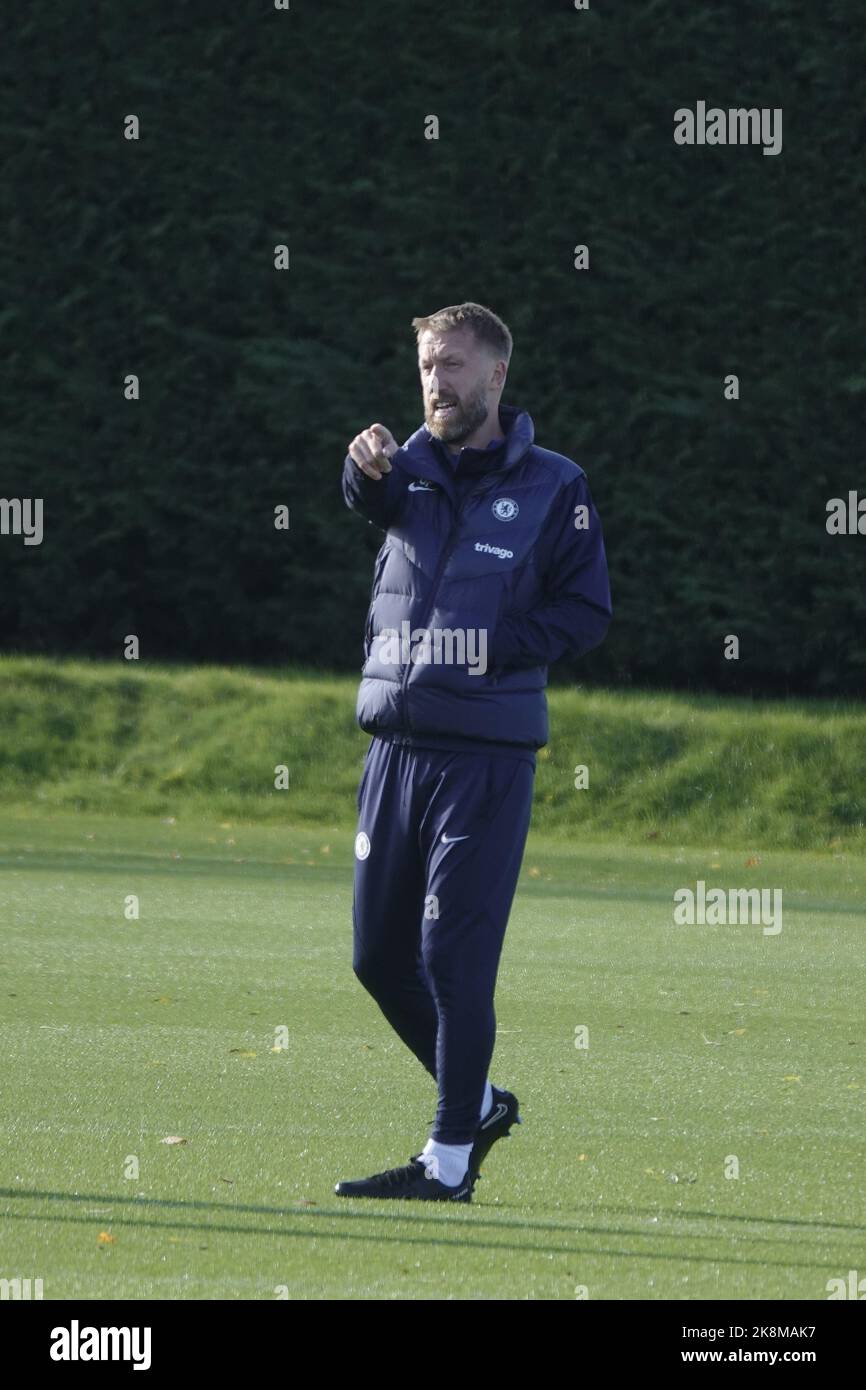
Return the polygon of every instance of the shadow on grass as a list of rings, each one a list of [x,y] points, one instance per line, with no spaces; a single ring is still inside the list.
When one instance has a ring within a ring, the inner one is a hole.
[[[56,1192],[0,1189],[0,1198],[75,1203],[93,1202],[165,1213],[166,1219],[139,1219],[134,1214],[99,1218],[102,1224],[130,1228],[180,1229],[199,1233],[367,1241],[381,1243],[453,1246],[567,1255],[581,1254],[743,1266],[760,1265],[782,1268],[825,1268],[838,1271],[839,1260],[773,1259],[743,1255],[681,1253],[604,1247],[591,1245],[475,1240],[475,1231],[522,1231],[574,1236],[652,1238],[657,1246],[659,1237],[698,1242],[713,1238],[714,1232],[679,1232],[662,1228],[647,1232],[613,1226],[585,1226],[526,1219],[476,1217],[479,1208],[460,1203],[460,1211],[448,1209],[447,1220],[460,1219],[460,1231],[449,1226],[449,1238],[381,1231],[385,1203],[354,1199],[377,1210],[358,1210],[352,1199],[314,1210],[297,1205],[275,1207],[155,1198],[129,1198],[106,1194],[69,1194]],[[369,1232],[334,1231],[204,1223],[171,1218],[171,1209],[186,1213],[194,1211],[244,1213],[259,1217],[302,1218],[304,1223],[337,1220],[345,1224],[375,1222],[377,1229]],[[852,1224],[690,1211],[663,1214],[670,1220],[706,1219],[718,1224],[733,1221],[755,1225],[778,1225],[811,1232],[861,1232],[866,1228]],[[430,1213],[388,1203],[388,1215],[417,1227],[436,1223],[439,1228],[446,1213],[438,1202]],[[94,1225],[93,1216],[28,1214],[6,1210],[5,1220]],[[661,1215],[657,1210],[611,1207],[612,1214],[646,1218]],[[769,1244],[784,1239],[781,1235],[747,1236],[752,1241]]]

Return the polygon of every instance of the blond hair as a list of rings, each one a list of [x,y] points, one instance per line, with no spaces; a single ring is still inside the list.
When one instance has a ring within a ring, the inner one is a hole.
[[[506,324],[492,311],[477,303],[467,302],[459,305],[449,306],[427,316],[413,318],[411,323],[416,332],[416,342],[425,331],[442,332],[466,328],[471,330],[479,344],[485,347],[497,358],[503,359],[509,364],[513,346],[512,336]]]

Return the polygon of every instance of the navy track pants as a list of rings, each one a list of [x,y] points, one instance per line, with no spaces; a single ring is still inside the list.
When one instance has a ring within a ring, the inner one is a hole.
[[[506,925],[520,870],[530,820],[535,769],[529,760],[483,752],[450,752],[402,745],[372,738],[359,787],[353,899],[354,972],[378,1004],[390,1024],[438,1083],[439,1100],[432,1138],[447,1144],[472,1143],[495,1044],[494,990]]]

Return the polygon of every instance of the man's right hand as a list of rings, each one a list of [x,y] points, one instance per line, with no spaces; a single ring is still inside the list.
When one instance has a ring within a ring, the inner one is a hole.
[[[360,470],[375,480],[380,480],[382,475],[391,471],[390,457],[398,451],[398,445],[388,429],[381,424],[375,423],[354,438],[348,448],[348,453]]]

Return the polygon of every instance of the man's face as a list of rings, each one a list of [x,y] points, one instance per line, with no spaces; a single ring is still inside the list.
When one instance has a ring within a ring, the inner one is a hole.
[[[426,425],[432,435],[446,444],[461,443],[486,421],[491,405],[496,405],[501,381],[494,383],[496,364],[491,354],[477,343],[472,332],[461,329],[438,333],[428,329],[421,334],[418,345],[419,366],[423,395]]]

